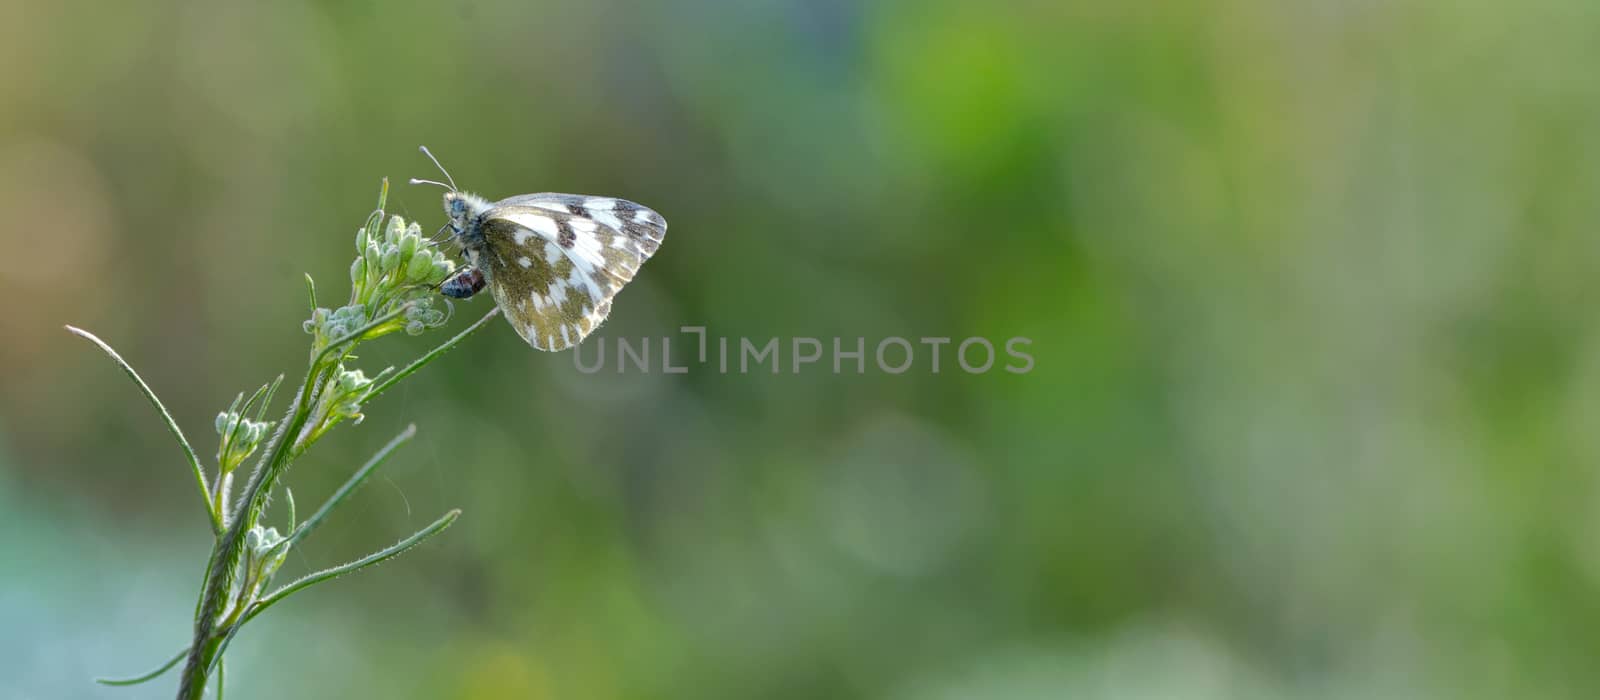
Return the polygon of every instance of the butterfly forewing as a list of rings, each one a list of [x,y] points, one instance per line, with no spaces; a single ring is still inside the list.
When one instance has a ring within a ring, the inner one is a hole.
[[[484,216],[482,230],[486,246],[479,262],[487,271],[492,295],[518,333],[537,349],[556,351],[578,343],[605,320],[614,296],[658,246],[666,224],[655,212],[621,200],[573,195],[538,194],[512,198],[495,203]],[[584,209],[581,202],[619,202],[621,207]]]
[[[637,241],[646,258],[653,254],[663,240],[667,225],[663,217],[651,209],[630,201],[616,198],[554,193],[538,193],[516,196],[499,201],[493,206],[532,206],[548,210],[564,212],[602,224],[627,235]]]

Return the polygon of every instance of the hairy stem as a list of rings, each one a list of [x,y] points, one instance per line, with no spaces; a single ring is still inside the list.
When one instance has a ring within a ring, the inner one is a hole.
[[[291,462],[315,441],[316,433],[305,433],[314,413],[314,395],[333,379],[332,373],[367,332],[400,316],[407,309],[403,307],[375,319],[345,336],[331,341],[314,355],[302,385],[241,495],[235,516],[218,537],[209,562],[193,635],[180,684],[178,700],[198,700],[203,696],[208,676],[229,634],[229,625],[219,625],[219,619],[228,603],[227,598],[243,553],[245,536],[258,522],[272,488]],[[492,316],[492,312],[467,329],[406,368],[402,375],[411,373],[439,356],[479,328]]]
[[[255,524],[271,488],[290,461],[289,434],[297,434],[308,413],[306,398],[313,378],[319,373],[313,368],[273,439],[272,447],[258,464],[242,496],[237,516],[218,539],[212,553],[200,606],[195,622],[195,631],[185,665],[177,698],[181,700],[199,700],[204,694],[209,669],[221,639],[216,633],[216,622],[222,610],[243,550],[245,535]]]

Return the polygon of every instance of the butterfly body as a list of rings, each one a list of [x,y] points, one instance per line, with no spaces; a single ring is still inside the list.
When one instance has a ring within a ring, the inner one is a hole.
[[[443,196],[450,227],[470,267],[441,285],[442,294],[465,299],[487,287],[511,325],[533,348],[560,351],[581,341],[607,318],[614,296],[657,249],[664,237],[666,222],[658,213],[632,202],[615,198],[553,193],[524,194],[494,202],[453,189]]]

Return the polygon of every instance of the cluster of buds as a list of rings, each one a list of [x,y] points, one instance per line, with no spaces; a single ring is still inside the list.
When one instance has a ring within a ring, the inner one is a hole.
[[[253,454],[269,435],[274,422],[252,420],[232,410],[217,414],[215,427],[220,437],[219,447],[217,455],[220,473],[225,476],[229,474]]]
[[[255,525],[246,534],[242,573],[236,585],[235,599],[245,606],[257,599],[286,559],[289,547],[285,537],[278,533],[276,528]]]
[[[362,404],[366,399],[375,379],[385,377],[391,370],[387,369],[375,378],[367,378],[361,369],[347,370],[342,367],[328,389],[324,399],[330,409],[329,414],[340,419],[350,419],[358,423],[365,417],[361,412]]]
[[[349,304],[337,309],[317,308],[303,326],[305,331],[316,336],[320,347],[333,340],[345,337],[379,318],[404,308],[402,315],[365,332],[360,340],[366,340],[402,330],[414,336],[443,325],[448,319],[447,311],[433,307],[440,299],[433,291],[455,271],[453,261],[433,243],[423,237],[420,226],[416,222],[407,223],[401,216],[390,216],[380,235],[375,224],[358,229],[355,242],[358,253],[350,268],[352,291]]]
[[[349,369],[341,364],[316,394],[312,420],[307,425],[297,443],[297,450],[315,441],[340,422],[351,420],[358,424],[365,418],[362,412],[363,405],[370,397],[372,390],[395,370],[392,366],[369,378],[361,369]]]
[[[370,228],[364,227],[358,231],[356,241],[359,255],[353,262],[351,268],[351,281],[358,301],[370,301],[375,297],[395,289],[410,287],[433,287],[445,280],[454,270],[454,265],[446,255],[430,242],[423,238],[420,225],[415,222],[407,224],[401,216],[391,216],[380,239],[372,236]]]

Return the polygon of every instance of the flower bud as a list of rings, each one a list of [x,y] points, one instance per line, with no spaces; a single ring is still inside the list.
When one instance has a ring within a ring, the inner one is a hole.
[[[426,284],[432,274],[434,261],[431,255],[427,254],[427,251],[421,251],[409,260],[406,272],[407,281],[413,284]]]
[[[284,539],[278,532],[275,527],[267,527],[259,538],[260,546],[264,552],[274,547]]]
[[[216,432],[220,435],[226,435],[233,421],[237,419],[237,415],[226,412],[222,412],[217,415],[215,423]]]
[[[384,236],[384,242],[391,244],[396,243],[405,230],[405,222],[402,217],[397,215],[391,217],[385,229]]]
[[[304,331],[309,334],[315,334],[319,328],[323,327],[328,319],[329,313],[328,309],[324,308],[318,308],[313,311],[312,317],[303,323],[302,327]]]
[[[386,274],[394,270],[399,267],[401,253],[398,245],[390,243],[384,246],[380,260],[382,273]]]
[[[408,322],[405,327],[405,332],[409,335],[416,336],[421,334],[426,330],[426,326],[421,320],[414,320]]]
[[[258,525],[253,527],[246,533],[245,544],[249,558],[258,565],[264,565],[259,573],[270,575],[281,562],[286,549],[273,554],[274,549],[279,547],[286,539],[273,527],[263,528]]]
[[[399,249],[400,259],[402,264],[409,262],[417,250],[420,243],[420,238],[409,231],[401,237],[398,245]]]
[[[364,420],[364,416],[361,412],[362,407],[359,401],[355,400],[340,402],[333,409],[334,414],[348,419],[352,419],[358,424]]]
[[[381,269],[381,262],[382,252],[378,246],[374,242],[369,242],[367,247],[363,254],[365,261],[365,265],[370,273],[378,273]]]
[[[366,307],[360,303],[339,308],[331,313],[324,328],[324,334],[331,338],[339,338],[353,332],[367,322]]]
[[[350,269],[350,276],[352,285],[359,286],[364,283],[366,272],[365,256],[357,256],[353,262]]]
[[[359,369],[347,370],[340,373],[337,379],[337,385],[341,392],[348,394],[364,388],[371,384],[371,380],[365,377],[363,371]]]
[[[362,226],[356,231],[355,248],[358,254],[364,251],[367,241],[367,226]]]
[[[438,284],[449,278],[454,271],[454,266],[446,257],[440,256],[434,260],[432,269],[430,274],[426,281],[427,284]]]

